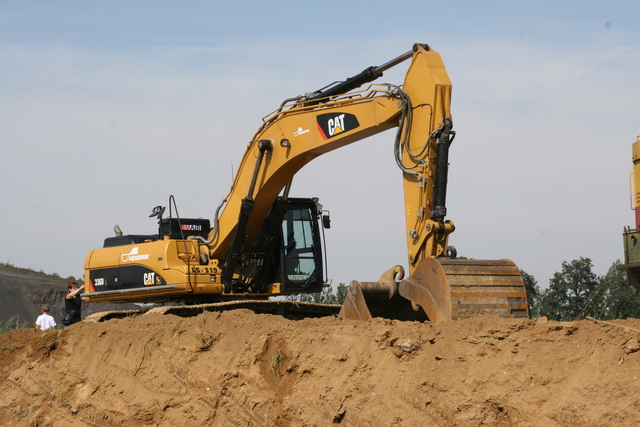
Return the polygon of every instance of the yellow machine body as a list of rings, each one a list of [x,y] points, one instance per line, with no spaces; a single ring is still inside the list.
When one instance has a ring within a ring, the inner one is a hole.
[[[526,295],[519,269],[509,261],[480,261],[458,258],[447,240],[456,227],[446,216],[445,206],[448,166],[448,149],[455,135],[450,109],[452,86],[441,57],[427,45],[415,44],[411,51],[379,67],[370,67],[354,77],[309,94],[289,99],[267,117],[246,148],[231,189],[215,216],[212,226],[196,221],[186,224],[177,217],[163,218],[158,214],[160,226],[158,236],[120,236],[105,241],[105,247],[91,251],[85,261],[85,298],[92,302],[148,302],[174,300],[198,302],[319,292],[324,285],[321,243],[317,238],[322,210],[316,199],[292,199],[288,196],[295,174],[316,157],[392,128],[397,128],[394,153],[404,185],[404,205],[406,221],[408,277],[404,279],[404,268],[395,267],[369,286],[354,281],[340,316],[347,318],[366,318],[377,314],[359,315],[372,299],[380,299],[390,312],[396,307],[409,306],[410,311],[434,322],[480,314],[491,314],[513,317],[526,316]],[[412,60],[401,85],[371,84],[365,89],[357,89],[382,75],[384,71],[408,59]],[[404,318],[409,318],[414,315],[407,310]]]
[[[632,208],[635,213],[635,228],[627,227],[623,230],[624,253],[624,263],[617,268],[626,271],[629,285],[640,285],[640,136],[638,136],[636,142],[632,144],[632,151],[633,171],[631,175],[631,188]]]

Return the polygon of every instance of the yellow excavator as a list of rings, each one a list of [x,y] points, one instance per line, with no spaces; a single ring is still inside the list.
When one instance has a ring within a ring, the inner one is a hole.
[[[623,232],[624,250],[624,255],[625,263],[616,268],[627,272],[628,284],[637,286],[640,285],[640,136],[638,136],[636,142],[632,144],[632,151],[633,171],[631,175],[631,182],[632,208],[635,213],[635,220],[636,226],[633,230],[629,227],[625,227]]]
[[[391,268],[376,282],[352,282],[339,314],[341,318],[366,319],[379,316],[397,319],[442,321],[486,314],[508,317],[527,317],[527,302],[525,288],[519,269],[509,260],[478,260],[458,257],[455,248],[448,245],[448,238],[455,228],[453,222],[445,219],[449,156],[449,148],[455,136],[450,110],[451,83],[440,55],[425,44],[415,44],[412,50],[380,66],[373,66],[352,77],[300,96],[287,99],[267,117],[246,148],[231,189],[216,211],[213,219],[180,218],[173,197],[169,197],[169,216],[164,207],[157,206],[150,216],[158,218],[158,235],[124,235],[116,225],[116,236],[105,239],[103,248],[90,251],[86,258],[84,298],[90,302],[182,302],[180,313],[198,312],[194,307],[275,307],[283,303],[272,297],[319,292],[326,286],[322,245],[323,228],[331,222],[316,198],[289,198],[295,174],[315,157],[395,127],[394,156],[404,183],[404,201],[409,275],[404,279],[404,268],[398,265]],[[372,84],[388,69],[411,59],[403,85]]]

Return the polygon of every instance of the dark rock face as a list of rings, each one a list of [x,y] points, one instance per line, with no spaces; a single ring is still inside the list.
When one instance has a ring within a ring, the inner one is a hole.
[[[21,326],[25,321],[29,327],[35,327],[35,321],[41,313],[41,306],[47,303],[50,307],[50,313],[59,325],[61,316],[65,305],[64,300],[67,290],[67,285],[70,280],[60,277],[37,272],[27,269],[13,267],[0,264],[0,321],[5,322],[15,316]],[[96,312],[116,310],[126,310],[140,308],[132,304],[91,303],[83,302],[82,307],[82,318]]]

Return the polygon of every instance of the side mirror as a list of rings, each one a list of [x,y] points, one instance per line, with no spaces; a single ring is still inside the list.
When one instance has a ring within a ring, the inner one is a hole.
[[[324,228],[326,229],[330,229],[331,223],[330,217],[328,211],[323,211],[322,218],[322,223]]]

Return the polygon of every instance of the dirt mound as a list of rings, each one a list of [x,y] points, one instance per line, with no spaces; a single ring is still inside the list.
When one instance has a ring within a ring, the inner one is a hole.
[[[640,320],[630,320],[602,323],[589,320],[572,323],[547,323],[486,317],[438,324],[381,320],[362,322],[326,318],[291,321],[274,315],[258,315],[244,309],[185,318],[169,315],[149,315],[97,323],[82,322],[64,331],[17,330],[0,337],[0,425],[59,426],[145,426],[149,425],[284,426],[370,425],[381,426],[635,426],[640,424],[638,389],[640,374]]]

